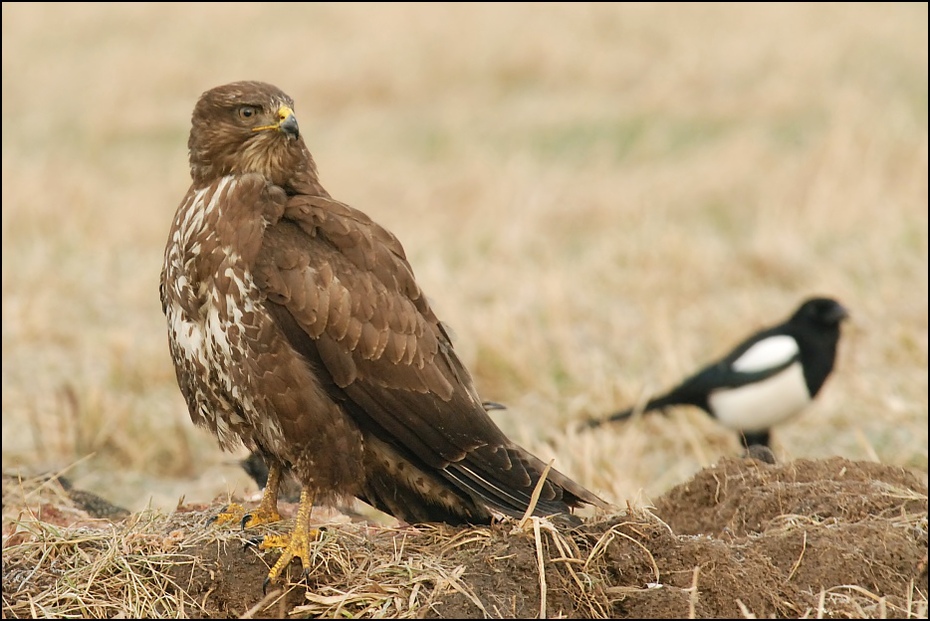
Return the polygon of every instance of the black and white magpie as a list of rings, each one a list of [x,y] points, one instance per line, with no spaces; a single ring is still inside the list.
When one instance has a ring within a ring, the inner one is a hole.
[[[755,445],[770,446],[770,428],[795,416],[814,399],[833,370],[842,321],[850,316],[847,309],[834,299],[818,297],[806,300],[785,322],[763,330],[747,338],[721,359],[701,369],[667,392],[650,400],[643,406],[623,410],[604,419],[588,421],[585,426],[591,428],[628,418],[637,412],[662,411],[669,406],[688,405],[699,407],[726,426],[738,432],[745,448]]]

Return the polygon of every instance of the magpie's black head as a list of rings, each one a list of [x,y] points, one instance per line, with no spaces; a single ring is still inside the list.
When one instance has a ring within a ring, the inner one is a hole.
[[[805,301],[798,309],[792,317],[792,321],[798,320],[816,324],[828,327],[838,326],[843,320],[849,318],[849,313],[847,309],[838,302],[831,298],[812,298]]]
[[[263,457],[259,451],[253,451],[248,457],[240,461],[240,464],[245,471],[256,483],[260,489],[264,488],[267,483],[269,472],[268,467]]]

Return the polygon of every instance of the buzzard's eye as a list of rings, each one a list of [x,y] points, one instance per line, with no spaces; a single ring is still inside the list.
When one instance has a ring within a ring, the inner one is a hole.
[[[246,105],[238,108],[238,115],[242,120],[247,120],[253,117],[258,114],[258,109],[254,106],[250,106]]]

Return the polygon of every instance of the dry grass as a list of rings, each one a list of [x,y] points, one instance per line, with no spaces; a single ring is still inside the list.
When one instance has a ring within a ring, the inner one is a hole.
[[[927,489],[904,471],[866,464],[876,479],[825,497],[824,505],[838,514],[825,520],[812,515],[783,515],[764,523],[778,503],[777,477],[813,477],[812,484],[835,485],[819,461],[801,461],[778,468],[731,461],[691,482],[697,490],[715,477],[726,477],[729,493],[768,495],[773,506],[747,503],[759,511],[724,537],[680,535],[653,513],[630,507],[622,513],[600,516],[573,527],[536,517],[476,528],[452,529],[446,526],[386,527],[333,514],[313,548],[307,586],[279,580],[263,598],[258,587],[270,561],[248,543],[255,534],[209,526],[218,507],[180,505],[171,513],[149,508],[117,522],[90,519],[54,480],[4,478],[3,605],[5,618],[190,618],[219,617],[382,618],[461,617],[510,618],[530,615],[581,618],[642,618],[684,615],[690,618],[772,615],[805,618],[926,618]],[[804,537],[797,558],[765,551],[784,547],[799,533]],[[716,508],[694,498],[687,502],[696,512]],[[846,461],[852,480],[859,480],[863,467]],[[863,502],[873,509],[857,516]],[[758,532],[742,532],[751,523]],[[269,529],[283,533],[284,524]]]
[[[216,508],[202,511],[181,508],[168,514],[147,509],[120,523],[97,520],[72,521],[80,514],[57,483],[37,478],[4,483],[5,502],[25,512],[16,520],[4,520],[4,614],[22,618],[186,618],[209,613],[195,594],[188,592],[196,571],[222,571],[210,567],[202,552],[204,548],[241,547],[248,541],[240,531],[214,529],[206,525]],[[351,617],[416,618],[429,609],[441,595],[456,592],[488,614],[478,596],[461,579],[466,568],[448,559],[459,551],[477,558],[486,553],[493,537],[490,528],[463,529],[453,534],[442,526],[396,529],[342,521],[335,536],[324,532],[314,550],[312,575],[321,574],[327,582],[306,593],[306,602],[291,610],[289,614],[317,618]],[[571,561],[587,570],[591,560],[577,559],[578,548],[546,520],[530,517],[526,529],[537,546],[541,581],[545,585],[544,561],[564,564],[583,594],[591,579],[581,580]],[[259,600],[245,617],[278,603],[285,593],[278,587]],[[559,558],[543,558],[542,536],[557,546]],[[515,522],[508,527],[515,533],[525,529]],[[46,515],[36,515],[35,507],[47,510]],[[597,617],[606,616],[602,606]],[[70,526],[55,525],[66,520]]]
[[[623,406],[677,379],[760,325],[778,321],[810,293],[834,294],[852,309],[855,321],[843,339],[837,371],[812,409],[774,433],[781,458],[841,456],[912,467],[926,474],[928,446],[927,213],[927,5],[494,5],[415,6],[329,5],[47,5],[3,3],[3,468],[36,472],[74,465],[74,481],[128,507],[172,509],[181,495],[201,501],[251,485],[205,433],[192,428],[174,379],[156,285],[170,217],[188,185],[185,149],[190,109],[202,90],[230,80],[252,78],[274,82],[295,97],[302,127],[329,191],[387,225],[403,241],[420,282],[457,335],[457,346],[486,397],[510,406],[494,416],[513,438],[613,501],[642,504],[738,446],[735,438],[698,413],[685,411],[595,435],[562,430],[572,421]]]

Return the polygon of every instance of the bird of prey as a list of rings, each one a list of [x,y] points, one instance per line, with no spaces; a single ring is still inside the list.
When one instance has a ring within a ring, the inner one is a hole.
[[[847,309],[834,299],[822,297],[806,299],[785,322],[762,330],[745,339],[723,358],[704,367],[667,392],[649,400],[644,406],[625,409],[603,419],[587,421],[584,427],[593,428],[611,422],[627,419],[637,412],[662,411],[671,406],[689,405],[700,408],[729,428],[738,432],[745,448],[755,445],[770,446],[771,428],[797,415],[814,399],[833,370],[842,321],[849,316]]]
[[[194,107],[188,145],[192,184],[176,212],[168,237],[159,289],[177,379],[193,422],[212,431],[221,447],[230,451],[241,444],[262,454],[270,470],[261,503],[243,522],[247,526],[278,520],[277,492],[283,470],[292,470],[302,487],[293,533],[269,544],[284,548],[265,581],[267,586],[295,556],[310,568],[310,513],[314,501],[329,502],[354,496],[406,522],[485,523],[498,516],[521,516],[533,505],[536,516],[563,513],[584,505],[607,506],[602,499],[509,440],[487,414],[470,375],[457,356],[449,335],[429,304],[396,237],[365,214],[331,197],[320,183],[315,163],[299,130],[293,99],[274,86],[253,80],[222,85],[204,92]]]

